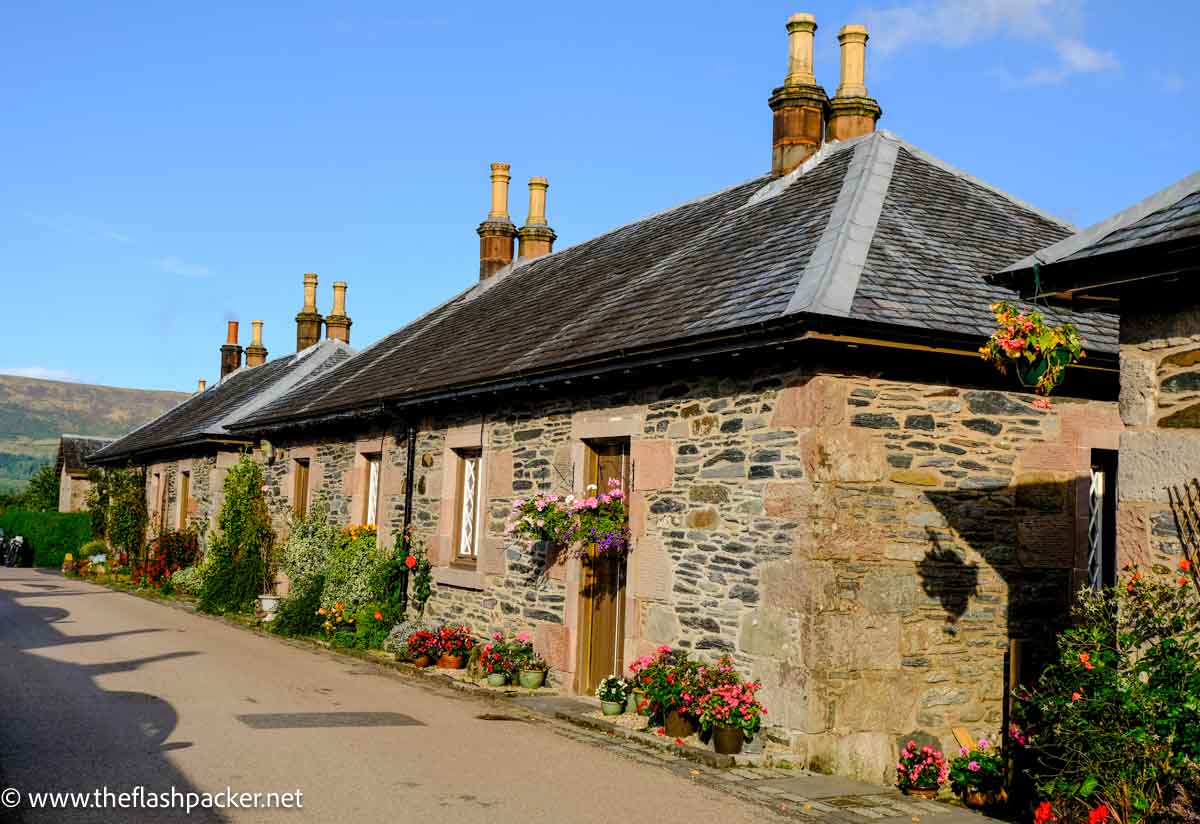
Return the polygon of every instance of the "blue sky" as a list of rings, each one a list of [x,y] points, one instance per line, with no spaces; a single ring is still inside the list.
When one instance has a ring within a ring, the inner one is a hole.
[[[0,332],[0,370],[114,385],[193,390],[197,377],[215,378],[226,318],[240,319],[247,344],[251,318],[265,319],[265,341],[273,356],[291,351],[304,271],[320,273],[319,307],[327,311],[333,280],[348,280],[353,344],[365,346],[477,279],[477,226],[488,210],[488,165],[495,159],[513,164],[512,218],[524,222],[528,177],[549,177],[548,213],[560,248],[655,211],[761,173],[769,166],[770,114],[765,99],[786,73],[786,17],[797,10],[817,15],[817,78],[832,95],[838,81],[836,30],[847,21],[869,25],[867,86],[885,110],[880,126],[1022,199],[1084,226],[1196,170],[1200,135],[1200,64],[1193,43],[1200,15],[1193,3],[1066,0],[930,0],[842,2],[610,3],[285,3],[284,4],[34,3],[0,4],[0,272],[6,301]]]

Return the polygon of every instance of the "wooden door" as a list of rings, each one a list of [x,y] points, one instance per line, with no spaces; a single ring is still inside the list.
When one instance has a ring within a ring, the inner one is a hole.
[[[580,693],[592,694],[603,677],[623,672],[624,600],[627,573],[625,557],[598,556],[594,545],[588,548],[582,560],[579,608],[580,647],[578,661],[577,688]],[[629,461],[629,440],[588,443],[584,485],[595,484],[599,492],[605,489],[610,478],[617,478],[628,489]]]

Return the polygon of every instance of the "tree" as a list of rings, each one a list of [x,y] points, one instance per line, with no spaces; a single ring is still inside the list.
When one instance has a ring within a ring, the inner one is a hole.
[[[22,507],[27,511],[38,511],[42,512],[57,511],[59,498],[59,477],[56,473],[53,465],[47,464],[35,472],[30,481],[22,500]]]
[[[125,553],[131,562],[143,549],[148,517],[145,498],[144,473],[140,468],[130,466],[124,469],[106,471],[108,502],[106,528],[107,539],[112,547]]]
[[[267,584],[270,553],[274,538],[263,490],[264,480],[261,467],[243,453],[237,463],[227,471],[223,487],[224,502],[218,517],[218,532],[211,541],[208,555],[210,562],[200,597],[200,609],[215,613],[247,611]]]

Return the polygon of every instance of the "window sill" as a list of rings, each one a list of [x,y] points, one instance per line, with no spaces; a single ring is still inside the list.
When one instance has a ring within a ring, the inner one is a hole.
[[[478,570],[458,567],[436,567],[432,570],[434,581],[438,584],[462,589],[479,590],[484,590],[483,575]]]

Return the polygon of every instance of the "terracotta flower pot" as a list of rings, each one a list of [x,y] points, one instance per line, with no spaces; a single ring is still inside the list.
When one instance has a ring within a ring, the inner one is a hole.
[[[437,660],[437,667],[445,669],[462,669],[465,665],[465,657],[461,655],[452,655],[444,654]]]
[[[429,666],[433,663],[432,659],[430,655],[425,654],[413,658],[411,662],[414,666],[421,668],[425,668]]]
[[[1006,799],[1006,793],[1002,790],[998,791],[992,790],[976,790],[972,789],[966,791],[962,796],[964,804],[968,807],[975,809],[983,809],[991,807]]]
[[[928,800],[932,800],[936,799],[937,793],[937,789],[925,788],[907,787],[902,789],[902,794]]]
[[[695,719],[676,710],[672,710],[666,713],[664,721],[665,732],[668,737],[675,738],[686,738],[696,733],[697,729]]]
[[[714,725],[712,729],[712,740],[714,751],[719,754],[733,755],[741,752],[745,741],[745,735],[741,727],[722,725]]]

